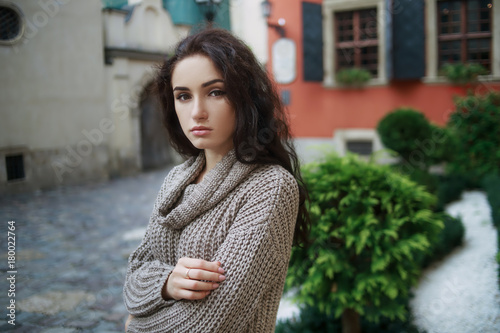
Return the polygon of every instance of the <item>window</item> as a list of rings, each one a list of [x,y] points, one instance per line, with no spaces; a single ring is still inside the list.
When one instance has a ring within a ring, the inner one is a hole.
[[[371,140],[350,140],[346,141],[346,149],[351,152],[364,156],[368,156],[372,154],[373,150],[373,141]]]
[[[8,181],[24,179],[25,177],[24,162],[23,155],[13,155],[9,156],[6,156],[5,159],[7,174],[7,179]]]
[[[478,63],[482,65],[491,72],[492,58],[492,0],[453,0],[451,1],[437,1],[437,9],[438,61],[439,68],[445,63],[461,62],[466,63]]]
[[[335,33],[336,39],[335,43],[336,59],[336,71],[345,68],[358,67],[368,69],[375,78],[378,74],[378,52],[377,13],[376,8],[369,8],[360,10],[335,12]]]
[[[384,85],[388,83],[390,49],[387,40],[390,31],[389,29],[390,17],[387,13],[391,12],[389,0],[322,0],[322,14],[317,21],[322,30],[322,51],[323,69],[322,77],[323,87],[337,88],[339,85],[336,79],[336,74],[340,69],[356,67],[364,68],[371,72],[373,78],[368,82],[368,86]]]
[[[4,44],[9,44],[14,42],[18,40],[22,36],[24,27],[21,15],[19,11],[16,7],[10,6],[0,6],[0,42]]]
[[[369,156],[374,152],[384,149],[377,132],[375,129],[343,128],[335,129],[333,140],[333,145],[336,151],[342,156],[349,152],[358,154],[363,157]]]

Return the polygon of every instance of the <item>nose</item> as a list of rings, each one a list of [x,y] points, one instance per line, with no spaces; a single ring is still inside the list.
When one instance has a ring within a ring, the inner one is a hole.
[[[201,120],[206,119],[208,114],[207,113],[205,108],[205,104],[202,98],[195,98],[193,105],[192,114],[192,118],[195,120]]]

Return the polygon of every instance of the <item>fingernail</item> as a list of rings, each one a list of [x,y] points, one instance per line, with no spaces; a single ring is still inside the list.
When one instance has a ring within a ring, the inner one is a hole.
[[[213,287],[214,289],[219,287],[219,284],[215,283],[212,285],[212,289]]]
[[[223,275],[220,275],[219,277],[219,281],[223,281],[227,278]]]
[[[219,273],[224,274],[225,272],[225,270],[219,267],[218,269]]]
[[[219,266],[221,266],[221,262],[218,261],[217,264]]]

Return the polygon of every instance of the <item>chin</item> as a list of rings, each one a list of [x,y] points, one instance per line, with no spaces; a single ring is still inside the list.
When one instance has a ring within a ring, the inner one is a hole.
[[[196,142],[196,140],[192,140],[191,142],[194,147],[201,150],[210,149],[210,145],[205,144],[200,142]]]

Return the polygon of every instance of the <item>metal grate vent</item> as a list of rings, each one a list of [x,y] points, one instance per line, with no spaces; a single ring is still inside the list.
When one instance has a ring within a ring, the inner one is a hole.
[[[24,179],[25,178],[25,174],[24,163],[23,155],[12,155],[10,156],[6,156],[5,159],[7,174],[7,181]]]
[[[346,143],[346,147],[348,151],[364,156],[369,155],[373,152],[373,142],[369,140],[364,141],[360,141],[356,140],[357,141],[347,141]]]
[[[0,41],[11,41],[17,38],[21,34],[22,28],[22,23],[21,18],[18,12],[12,8],[4,6],[0,6]]]

